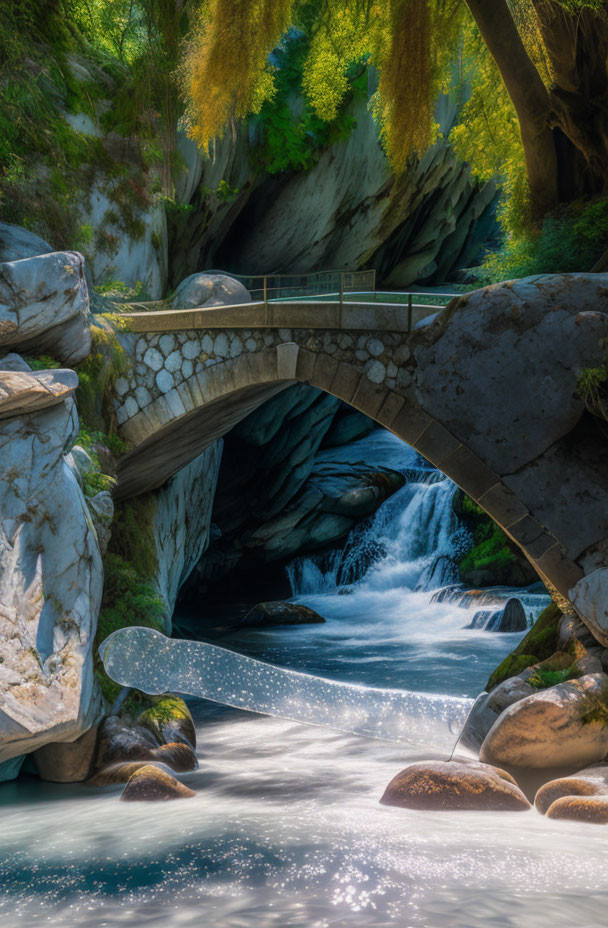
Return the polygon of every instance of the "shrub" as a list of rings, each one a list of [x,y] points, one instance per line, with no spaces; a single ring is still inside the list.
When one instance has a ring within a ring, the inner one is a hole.
[[[590,201],[579,200],[557,209],[545,217],[540,231],[529,231],[507,236],[500,250],[487,255],[479,272],[480,282],[488,283],[548,273],[563,273],[590,270],[608,247],[608,199]]]

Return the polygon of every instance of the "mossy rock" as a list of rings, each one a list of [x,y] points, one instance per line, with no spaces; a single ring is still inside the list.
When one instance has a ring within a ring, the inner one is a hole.
[[[152,704],[137,717],[137,724],[146,728],[154,734],[161,744],[180,742],[185,743],[193,749],[196,749],[196,733],[193,719],[185,702],[179,697],[172,695],[163,695],[154,700]]]
[[[559,625],[562,614],[556,605],[551,603],[541,614],[534,625],[513,652],[504,659],[489,678],[486,688],[489,692],[505,680],[518,674],[524,670],[551,657],[557,649],[557,644]]]
[[[485,511],[467,495],[460,491],[455,494],[453,507],[456,514],[468,527],[472,536],[472,544],[461,560],[459,566],[460,579],[464,584],[475,587],[500,586],[510,586],[517,587],[526,586],[538,580],[536,572],[520,550]]]

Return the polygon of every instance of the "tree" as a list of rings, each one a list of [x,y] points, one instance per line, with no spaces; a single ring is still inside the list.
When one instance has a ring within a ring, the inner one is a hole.
[[[376,106],[388,155],[397,170],[402,170],[411,151],[420,151],[431,138],[432,103],[448,60],[457,47],[458,25],[469,12],[494,60],[517,115],[534,217],[538,219],[558,205],[579,196],[607,192],[608,176],[608,0],[348,0],[205,0],[196,36],[191,44],[184,73],[192,136],[204,146],[238,118],[258,109],[272,91],[272,77],[267,58],[289,24],[305,23],[314,36],[304,86],[320,116],[334,115],[345,88],[346,67],[364,57],[381,71]],[[531,35],[542,62],[531,47]]]
[[[603,2],[583,3],[559,3],[554,0],[530,0],[531,12],[536,18],[552,81],[549,85],[543,80],[524,43],[507,0],[466,0],[484,40],[497,65],[518,117],[534,214],[539,218],[559,204],[569,201],[580,195],[606,192],[608,185],[608,74],[606,68],[608,53],[608,5]]]

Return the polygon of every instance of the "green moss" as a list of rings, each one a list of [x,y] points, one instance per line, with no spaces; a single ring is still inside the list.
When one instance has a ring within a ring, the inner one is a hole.
[[[490,677],[486,687],[489,691],[505,680],[516,675],[531,666],[550,657],[556,650],[561,612],[555,604],[551,603],[540,615],[534,625],[511,654],[496,668]]]
[[[530,677],[528,677],[526,682],[533,687],[540,690],[562,683],[577,675],[572,664],[571,666],[561,669],[551,669],[547,667],[538,667]]]
[[[62,364],[51,357],[43,354],[35,357],[27,356],[23,356],[23,360],[28,364],[32,371],[39,371],[62,368]]]
[[[97,650],[100,643],[113,632],[121,628],[132,626],[142,626],[164,630],[166,608],[165,603],[150,580],[143,579],[134,566],[116,554],[108,552],[104,560],[104,590],[96,637],[96,670],[104,697],[112,703],[122,688],[108,678],[99,659]]]
[[[471,546],[464,552],[459,565],[461,582],[478,586],[500,585],[515,586],[525,585],[538,579],[533,570],[517,547],[483,509],[461,490],[455,499],[455,511],[469,528],[471,533]]]
[[[485,687],[489,692],[505,680],[515,676],[534,664],[538,662],[535,655],[523,653],[517,654],[513,652],[504,659],[491,675]]]
[[[85,425],[81,425],[75,444],[80,445],[89,455],[95,468],[93,473],[83,475],[83,483],[85,495],[91,497],[104,490],[112,490],[116,483],[115,475],[106,473],[107,467],[107,459],[102,461],[101,454],[102,449],[109,453],[110,458],[118,457],[127,450],[128,444],[117,435],[112,435],[99,431],[91,431]]]
[[[154,500],[151,494],[143,494],[130,500],[117,504],[115,511],[110,551],[133,564],[139,575],[145,579],[154,576],[158,567],[158,560],[154,536]]]
[[[582,722],[584,725],[593,724],[599,724],[603,726],[608,726],[608,706],[603,702],[598,700],[597,705],[582,717]]]
[[[590,270],[608,247],[608,198],[590,201],[581,199],[560,207],[545,217],[540,231],[533,230],[507,236],[500,250],[487,256],[481,269],[480,281],[489,283],[558,271],[562,273]]]
[[[146,727],[151,727],[153,730],[173,720],[190,719],[191,715],[185,703],[181,698],[171,695],[162,695],[154,700],[151,706],[139,715],[138,719],[138,723]]]
[[[93,350],[87,359],[75,368],[79,377],[79,385],[76,392],[76,401],[80,419],[89,429],[102,431],[109,435],[116,431],[113,406],[111,400],[111,393],[117,378],[128,366],[129,361],[115,334],[109,326],[103,327],[92,327]]]

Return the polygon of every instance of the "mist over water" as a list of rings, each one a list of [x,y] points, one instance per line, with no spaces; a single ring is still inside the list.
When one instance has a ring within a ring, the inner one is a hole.
[[[390,779],[412,760],[446,756],[431,729],[429,744],[385,742],[189,699],[197,728],[199,769],[182,779],[198,792],[193,800],[154,804],[119,803],[120,790],[22,782],[6,784],[0,792],[0,881],[0,923],[3,928],[49,924],[70,928],[149,928],[486,928],[595,928],[604,923],[608,897],[603,874],[608,835],[598,828],[544,819],[536,813],[425,813],[379,806],[379,799]],[[387,432],[375,432],[354,448],[363,459],[403,470],[408,483],[382,507],[370,524],[354,533],[344,551],[306,559],[289,566],[295,598],[322,613],[327,624],[237,632],[222,641],[223,646],[283,667],[343,682],[415,693],[421,719],[434,701],[425,694],[472,698],[482,689],[489,673],[522,636],[466,629],[476,609],[504,601],[513,591],[493,590],[472,598],[455,585],[455,560],[463,538],[452,508],[453,485]],[[542,593],[518,591],[530,619],[547,602]],[[326,456],[353,455],[352,448],[327,451]]]

